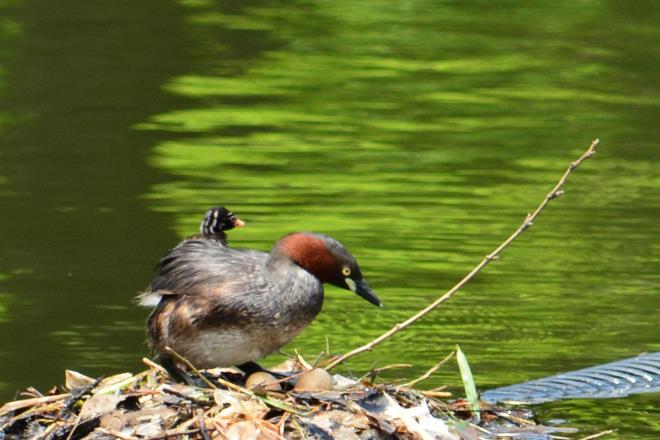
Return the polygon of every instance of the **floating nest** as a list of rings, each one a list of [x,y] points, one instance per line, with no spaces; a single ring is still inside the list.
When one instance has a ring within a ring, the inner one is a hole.
[[[447,401],[448,393],[441,391],[420,391],[409,386],[379,383],[375,380],[378,369],[359,379],[329,374],[324,369],[313,368],[299,357],[276,369],[281,374],[275,376],[259,373],[247,379],[235,369],[217,369],[197,371],[196,385],[175,384],[161,367],[145,359],[149,369],[138,374],[124,373],[97,380],[67,369],[64,389],[55,388],[45,395],[32,388],[22,393],[23,399],[7,403],[0,408],[0,439],[41,439],[45,440],[102,439],[266,439],[440,439],[465,440],[510,438],[523,439],[549,439],[551,432],[570,432],[566,428],[548,427],[537,424],[528,410],[518,410],[482,405],[480,426],[473,424],[474,418],[464,400]]]

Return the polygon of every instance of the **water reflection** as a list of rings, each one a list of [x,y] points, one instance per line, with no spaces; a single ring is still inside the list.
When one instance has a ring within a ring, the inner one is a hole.
[[[196,73],[174,78],[164,86],[168,92],[196,99],[199,105],[154,116],[138,128],[185,133],[184,138],[157,145],[150,162],[180,178],[152,188],[149,196],[158,202],[158,208],[174,212],[181,237],[195,229],[196,213],[220,198],[253,222],[246,230],[234,233],[234,243],[266,249],[280,234],[297,229],[319,230],[340,238],[356,251],[387,309],[367,311],[340,292],[331,291],[322,316],[293,345],[310,354],[316,353],[328,334],[334,350],[342,351],[368,340],[423,306],[466,271],[517,225],[589,140],[586,130],[607,138],[596,164],[586,165],[569,188],[569,195],[539,220],[538,226],[460,297],[376,353],[355,360],[351,366],[362,370],[376,363],[413,360],[418,366],[407,375],[417,374],[460,342],[472,356],[481,386],[514,382],[658,348],[650,323],[634,316],[654,305],[654,267],[658,262],[648,238],[656,233],[657,197],[642,188],[658,186],[649,139],[625,128],[642,112],[658,112],[659,96],[636,93],[633,83],[616,89],[606,87],[612,76],[625,74],[611,60],[625,56],[616,48],[592,42],[586,30],[597,17],[583,9],[568,18],[562,10],[562,22],[553,30],[553,17],[516,21],[514,33],[526,36],[524,41],[494,32],[488,18],[466,26],[466,16],[435,11],[433,27],[419,25],[420,13],[437,7],[417,2],[410,18],[396,6],[381,4],[340,16],[330,3],[295,14],[288,8],[254,7],[242,14],[223,15],[211,6],[207,12],[193,11],[191,21],[197,27],[220,28],[238,41],[245,32],[282,46],[241,62],[241,72],[228,71],[234,52],[217,47],[218,61],[209,61]],[[333,25],[311,35],[304,23],[314,19]],[[428,384],[457,383],[455,373],[442,373]],[[355,32],[359,29],[386,29],[397,25],[397,32]],[[640,145],[630,158],[629,141]]]
[[[327,326],[333,327],[341,350],[369,337],[434,296],[426,292],[412,302],[410,288],[436,291],[496,244],[540,197],[582,145],[566,146],[566,139],[585,139],[567,117],[578,112],[592,115],[587,124],[592,131],[618,134],[613,126],[625,126],[632,107],[657,110],[658,98],[603,89],[599,76],[616,73],[607,60],[621,55],[613,48],[588,42],[578,45],[593,13],[568,16],[548,35],[551,23],[517,21],[515,29],[533,41],[544,39],[545,44],[531,47],[498,34],[496,51],[483,43],[494,38],[489,17],[464,29],[466,17],[449,6],[419,2],[403,11],[396,5],[363,5],[348,18],[326,2],[293,14],[288,8],[254,7],[227,15],[211,4],[191,8],[190,21],[200,34],[221,30],[230,42],[249,36],[283,47],[240,60],[241,72],[226,71],[237,51],[214,45],[218,61],[207,61],[198,74],[187,74],[168,81],[166,91],[199,100],[198,107],[155,115],[138,128],[187,133],[187,137],[157,145],[151,163],[181,178],[153,188],[150,195],[162,209],[178,213],[177,230],[181,236],[192,232],[197,218],[190,214],[221,199],[257,223],[237,237],[238,242],[265,248],[280,234],[295,229],[322,230],[350,242],[351,248],[360,249],[391,310],[364,319],[361,310],[347,316],[345,322],[366,324],[343,329],[333,311],[352,307],[339,296],[327,304],[325,318],[299,342],[316,348]],[[514,267],[496,267],[487,278],[486,292],[472,293],[455,332],[437,317],[430,330],[441,331],[448,345],[467,334],[499,334],[497,353],[507,352],[538,360],[538,352],[555,358],[563,342],[569,355],[575,348],[564,340],[593,329],[593,323],[575,324],[576,317],[588,313],[597,321],[604,309],[621,310],[625,305],[610,292],[611,304],[590,303],[588,291],[604,291],[600,276],[630,269],[629,254],[613,251],[624,244],[598,236],[626,235],[625,246],[636,255],[648,255],[646,236],[658,227],[647,213],[639,239],[615,218],[625,218],[623,203],[638,206],[647,195],[635,197],[642,181],[658,182],[647,160],[621,162],[622,147],[605,152],[598,168],[583,171],[582,185],[570,189],[573,198],[540,220],[551,227],[537,231],[533,248],[512,250]],[[313,36],[303,24],[313,18],[331,25]],[[398,34],[355,33],[365,26],[381,29],[397,26]],[[436,20],[434,29],[420,26],[420,10],[430,13],[423,20]],[[595,268],[584,263],[605,253],[612,255]],[[458,51],[451,35],[461,35],[462,51]],[[492,339],[472,342],[491,350]],[[648,272],[657,260],[650,258],[642,263]],[[416,334],[424,351],[424,326]],[[431,338],[429,356],[437,349],[437,339]],[[595,224],[591,212],[609,219]],[[553,49],[574,46],[570,55]],[[650,304],[650,293],[639,300]],[[627,282],[617,289],[634,289]]]
[[[127,128],[156,112],[181,106],[181,98],[162,96],[158,87],[169,78],[182,73],[186,60],[183,37],[166,37],[179,27],[176,8],[145,1],[122,9],[116,4],[85,5],[65,1],[55,9],[39,1],[1,2],[2,23],[13,22],[22,32],[0,37],[2,69],[0,111],[10,122],[0,128],[0,205],[3,245],[0,251],[0,273],[9,275],[0,281],[0,303],[3,309],[0,336],[0,376],[7,386],[0,389],[3,399],[31,384],[43,389],[61,381],[63,368],[86,369],[99,374],[140,366],[138,354],[144,352],[142,314],[130,304],[130,298],[146,283],[155,258],[163,248],[157,237],[175,238],[168,232],[165,218],[150,210],[139,197],[152,184],[164,178],[144,162],[145,150],[163,138],[155,133],[133,132]],[[175,58],[163,60],[160,54],[166,51]],[[163,15],[153,17],[154,8]]]

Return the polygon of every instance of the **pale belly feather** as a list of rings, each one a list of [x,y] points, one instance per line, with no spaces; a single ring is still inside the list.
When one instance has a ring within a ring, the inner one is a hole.
[[[210,329],[201,331],[193,338],[188,338],[184,341],[175,341],[173,349],[200,368],[209,368],[225,366],[234,366],[259,359],[277,350],[297,335],[307,324],[292,326],[236,328]]]

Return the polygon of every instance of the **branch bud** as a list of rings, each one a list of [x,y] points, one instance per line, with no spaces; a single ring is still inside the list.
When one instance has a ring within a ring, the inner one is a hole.
[[[558,190],[550,194],[549,199],[551,200],[556,198],[564,194],[564,191],[562,190]]]

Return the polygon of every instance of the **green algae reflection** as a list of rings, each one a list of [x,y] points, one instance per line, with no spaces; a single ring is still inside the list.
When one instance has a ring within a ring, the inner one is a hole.
[[[595,134],[604,138],[601,154],[570,182],[567,195],[539,219],[538,225],[450,304],[376,352],[354,360],[353,367],[365,369],[373,362],[414,361],[419,370],[433,364],[458,341],[472,357],[478,384],[509,383],[528,378],[520,364],[536,370],[536,376],[557,371],[551,359],[574,359],[580,347],[607,347],[607,360],[652,347],[652,328],[631,315],[652,303],[657,246],[646,238],[659,228],[649,211],[636,217],[634,228],[628,215],[657,197],[658,179],[651,151],[655,123],[645,114],[658,114],[660,98],[626,82],[610,88],[611,78],[625,74],[626,65],[612,62],[621,52],[589,37],[593,22],[606,22],[607,8],[597,2],[588,7],[549,8],[531,3],[505,12],[510,31],[497,31],[505,10],[482,14],[466,5],[419,1],[408,5],[388,2],[353,3],[349,15],[338,2],[319,2],[306,8],[292,5],[244,7],[228,13],[210,2],[185,2],[189,26],[208,60],[195,70],[167,81],[164,92],[191,99],[191,106],[153,116],[135,128],[172,133],[172,138],[155,146],[148,161],[173,177],[145,194],[154,209],[172,213],[173,227],[180,237],[194,233],[205,209],[218,203],[227,204],[249,223],[247,228],[230,233],[233,245],[267,250],[278,237],[295,229],[325,232],[343,241],[358,258],[368,279],[386,303],[381,311],[348,294],[331,288],[321,317],[292,345],[315,355],[329,337],[334,350],[342,351],[362,343],[410,315],[455,282],[518,225]],[[616,334],[634,340],[635,350],[613,343]],[[652,78],[654,68],[641,64],[636,74]],[[620,310],[625,318],[600,320],[612,309]],[[623,147],[623,139],[635,139],[635,151]],[[592,360],[586,351],[578,365]],[[640,279],[624,279],[633,270]]]

